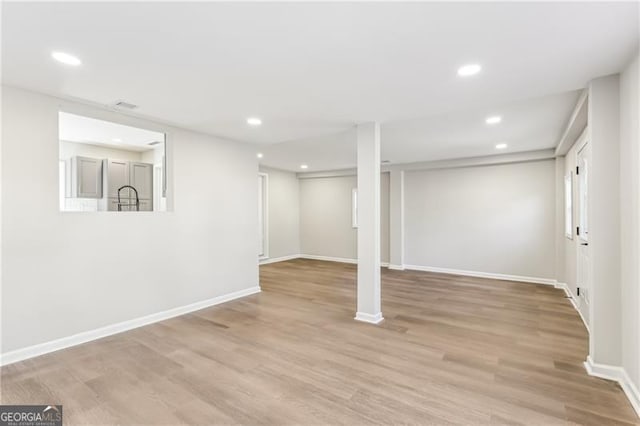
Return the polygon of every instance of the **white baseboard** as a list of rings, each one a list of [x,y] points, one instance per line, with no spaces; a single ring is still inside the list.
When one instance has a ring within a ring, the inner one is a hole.
[[[588,356],[584,366],[589,375],[618,382],[626,395],[637,414],[640,418],[640,393],[634,383],[630,379],[624,368],[610,365],[594,363],[592,357]]]
[[[405,269],[404,265],[400,265],[390,264],[389,263],[388,268],[392,270],[397,270],[401,271],[405,270]]]
[[[378,313],[374,315],[366,313],[361,312],[357,312],[355,318],[353,319],[360,321],[369,323],[374,324],[378,324],[384,320],[384,319],[381,312]]]
[[[628,375],[623,368],[623,378],[619,383],[637,414],[640,419],[640,392],[638,388],[630,379]]]
[[[5,353],[0,355],[0,365],[6,365],[52,352],[81,344],[140,327],[168,319],[236,299],[261,292],[260,286],[255,286],[250,288],[231,293],[183,306],[114,324],[54,340]]]
[[[311,255],[305,254],[301,254],[298,258],[313,260],[327,261],[343,263],[356,264],[358,263],[357,259],[351,258],[334,257],[328,256]],[[380,262],[380,267],[389,267],[389,262]]]
[[[567,284],[565,283],[558,282],[555,284],[555,288],[562,289],[565,293],[572,305],[579,315],[583,323],[589,334],[590,334],[590,328],[581,311],[575,298],[571,292]]]
[[[435,267],[415,265],[404,265],[404,269],[413,270],[458,275],[493,279],[500,280],[514,281],[550,285],[555,285],[557,281],[555,279],[524,276],[503,274],[472,271]]]
[[[313,255],[305,254],[301,254],[299,258],[313,260],[326,261],[337,262],[342,263],[357,264],[357,260],[358,259],[327,256]]]
[[[286,261],[300,258],[302,256],[299,254],[293,254],[295,255],[290,255],[274,258],[268,258],[260,259],[259,261],[259,265],[269,264],[274,263]]]

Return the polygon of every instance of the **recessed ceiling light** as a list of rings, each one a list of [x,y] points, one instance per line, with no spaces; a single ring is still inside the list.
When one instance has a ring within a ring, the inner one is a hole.
[[[502,117],[500,116],[491,116],[486,119],[486,123],[491,125],[500,123],[502,119]]]
[[[257,153],[257,158],[263,158],[263,154],[261,153]]]
[[[303,164],[299,166],[301,167],[299,168],[304,169],[308,169],[308,165],[307,164]]]
[[[67,65],[75,66],[79,66],[82,63],[79,58],[78,58],[74,56],[63,52],[55,51],[51,53],[52,58],[58,61]]]
[[[118,138],[113,138],[112,141],[118,143],[122,142],[122,139]]]
[[[505,149],[509,146],[505,143],[500,143],[496,145],[495,148],[500,150]]]
[[[457,74],[462,77],[466,77],[474,75],[480,72],[482,68],[479,64],[469,64],[462,66],[458,69]]]
[[[251,117],[247,119],[247,123],[252,126],[258,126],[262,124],[262,120],[259,118],[255,117]]]

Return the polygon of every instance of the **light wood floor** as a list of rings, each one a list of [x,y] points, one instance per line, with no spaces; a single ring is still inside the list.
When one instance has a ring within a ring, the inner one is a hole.
[[[262,293],[142,328],[2,368],[2,403],[64,404],[65,424],[346,424],[528,424],[543,425],[575,423],[598,425],[634,423],[638,420],[618,384],[588,376],[581,365],[587,354],[587,334],[578,316],[560,290],[546,286],[418,272],[383,271],[383,324],[377,326],[355,322],[355,265],[295,259],[261,267]]]

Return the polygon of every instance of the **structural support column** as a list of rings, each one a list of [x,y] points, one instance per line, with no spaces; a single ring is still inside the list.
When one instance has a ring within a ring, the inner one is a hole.
[[[357,243],[358,262],[357,271],[357,311],[355,319],[376,324],[383,320],[381,308],[380,259],[381,254],[380,245],[380,129],[378,123],[366,123],[357,126],[357,185],[358,189],[357,202],[357,218],[358,222]]]
[[[390,170],[389,219],[389,251],[390,249],[389,269],[404,270],[404,171],[400,170]]]

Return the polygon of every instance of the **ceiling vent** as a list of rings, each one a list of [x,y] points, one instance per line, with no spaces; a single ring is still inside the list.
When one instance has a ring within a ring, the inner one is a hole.
[[[120,100],[121,101],[116,101],[114,105],[117,108],[127,109],[132,110],[137,108],[138,107],[137,105]]]

